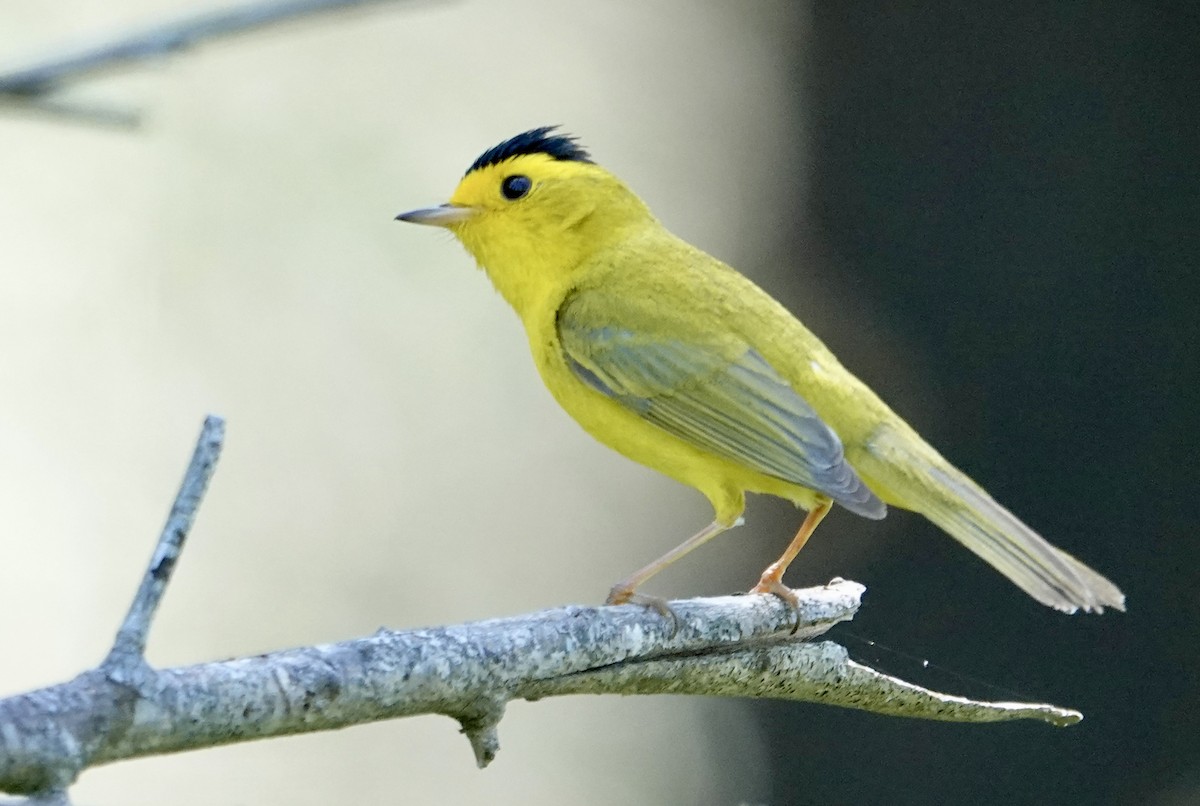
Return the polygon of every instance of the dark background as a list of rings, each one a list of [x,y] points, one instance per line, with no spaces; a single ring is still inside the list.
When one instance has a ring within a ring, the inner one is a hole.
[[[985,728],[901,720],[791,704],[757,704],[774,749],[772,803],[1200,803],[1198,527],[1192,473],[1197,438],[1196,263],[1200,189],[1197,105],[1200,37],[1194,13],[1123,5],[1054,4],[982,12],[973,6],[901,9],[858,3],[816,3],[811,52],[797,53],[796,76],[809,96],[814,172],[807,219],[827,255],[827,270],[873,308],[936,385],[942,407],[901,412],[940,448],[1040,531],[1114,580],[1128,594],[1128,613],[1067,617],[1042,608],[915,515],[896,514],[902,533],[850,572],[869,586],[867,604],[843,639],[863,661],[934,687],[994,699],[1037,698],[1078,708],[1087,718],[1069,730],[1025,723]],[[888,400],[900,393],[891,373],[862,374]],[[803,289],[797,280],[789,306],[806,318]],[[848,365],[857,346],[828,340]],[[853,636],[879,640],[904,654],[871,647]],[[925,658],[954,675],[921,668]]]

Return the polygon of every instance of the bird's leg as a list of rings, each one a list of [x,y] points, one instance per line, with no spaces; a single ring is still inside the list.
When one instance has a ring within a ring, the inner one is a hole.
[[[739,518],[731,524],[723,524],[718,519],[658,559],[635,572],[627,578],[613,586],[605,603],[612,606],[627,603],[637,604],[652,608],[673,621],[677,621],[676,617],[664,599],[634,592],[637,588],[668,565],[674,562],[701,545],[727,530],[741,524],[743,520]]]
[[[750,593],[768,593],[777,596],[790,606],[796,617],[792,632],[795,633],[799,625],[799,600],[795,592],[783,584],[782,577],[788,567],[806,543],[808,539],[831,508],[831,502],[825,501],[817,505],[809,512],[794,538],[777,561],[768,566],[762,574],[759,583],[752,588]]]

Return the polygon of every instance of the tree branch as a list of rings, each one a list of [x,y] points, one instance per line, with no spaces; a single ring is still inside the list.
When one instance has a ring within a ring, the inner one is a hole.
[[[165,57],[190,48],[206,40],[248,32],[299,17],[371,5],[394,0],[274,0],[270,2],[256,2],[233,8],[196,14],[90,44],[67,49],[60,53],[0,74],[0,103],[32,110],[86,119],[92,122],[126,125],[136,124],[138,116],[134,112],[55,102],[47,97],[68,83],[131,64]]]
[[[978,723],[1031,717],[1064,727],[1083,718],[1078,712],[1040,704],[979,702],[926,690],[850,661],[844,648],[830,642],[807,642],[857,612],[864,587],[842,579],[800,592],[800,628],[793,636],[794,614],[774,596],[748,595],[676,601],[679,628],[640,606],[557,608],[527,615],[431,629],[380,632],[368,638],[166,670],[152,670],[143,655],[148,629],[215,465],[223,437],[223,421],[207,418],[191,463],[131,609],[105,662],[71,681],[0,700],[0,791],[31,796],[41,803],[66,803],[66,789],[86,767],[137,757],[346,726],[417,714],[442,714],[458,720],[482,768],[495,757],[498,747],[497,727],[508,701],[578,693],[672,693],[788,699],[852,707],[884,714]]]
[[[118,682],[133,683],[129,676],[149,669],[144,657],[148,633],[153,619],[195,519],[196,512],[207,489],[224,441],[225,427],[223,419],[210,415],[204,421],[199,439],[149,565],[124,621],[118,631],[112,648],[100,668]]]

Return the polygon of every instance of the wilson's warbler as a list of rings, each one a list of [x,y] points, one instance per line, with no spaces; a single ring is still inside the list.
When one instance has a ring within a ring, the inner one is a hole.
[[[1040,537],[935,451],[782,306],[737,271],[669,233],[625,184],[595,163],[575,139],[546,126],[518,135],[485,152],[471,165],[447,204],[400,214],[398,220],[447,228],[458,238],[521,318],[540,375],[558,403],[600,442],[705,494],[715,510],[714,522],[670,552],[613,587],[607,603],[639,602],[669,613],[663,601],[634,590],[668,564],[741,521],[747,491],[779,496],[809,511],[799,531],[779,560],[767,567],[752,591],[776,594],[795,607],[797,596],[782,583],[782,574],[834,502],[871,520],[885,517],[887,504],[920,512],[1045,605],[1067,612],[1124,609],[1124,595],[1109,580]]]

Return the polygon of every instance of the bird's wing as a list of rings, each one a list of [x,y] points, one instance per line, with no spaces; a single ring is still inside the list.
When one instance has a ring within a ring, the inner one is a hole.
[[[620,306],[610,305],[611,298],[599,292],[582,291],[570,297],[558,311],[558,332],[569,365],[580,380],[662,429],[698,447],[756,471],[821,493],[860,515],[878,519],[886,513],[886,506],[869,490],[846,460],[838,436],[760,353],[735,334],[657,309],[651,301],[622,299]]]

